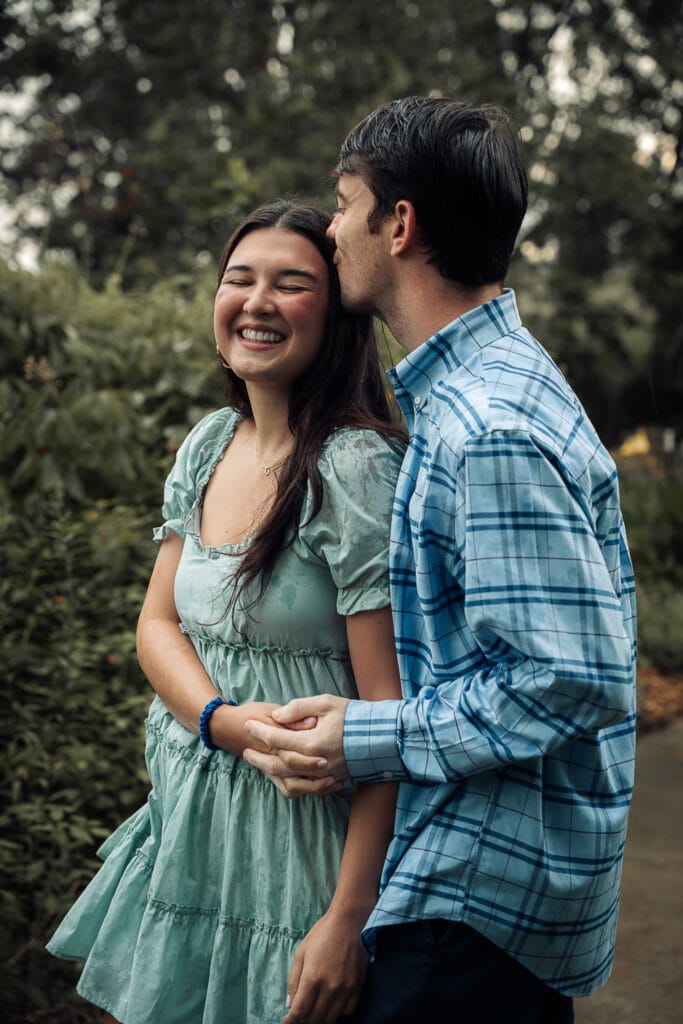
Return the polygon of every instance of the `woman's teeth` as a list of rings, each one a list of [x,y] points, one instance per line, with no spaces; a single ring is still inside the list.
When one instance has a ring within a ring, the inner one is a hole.
[[[247,329],[243,329],[238,332],[242,338],[253,342],[262,343],[278,343],[284,340],[284,335],[278,332]]]

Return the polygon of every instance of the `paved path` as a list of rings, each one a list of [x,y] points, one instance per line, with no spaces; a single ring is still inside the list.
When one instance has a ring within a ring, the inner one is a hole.
[[[576,1024],[683,1024],[683,718],[662,730],[646,734],[638,740],[634,797],[631,811],[624,864],[622,895],[613,972],[607,984],[590,998],[576,1001]]]

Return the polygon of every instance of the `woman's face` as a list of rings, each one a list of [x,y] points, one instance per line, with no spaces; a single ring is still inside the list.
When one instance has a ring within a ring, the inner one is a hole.
[[[324,259],[309,240],[293,231],[276,228],[260,228],[250,232],[236,246],[229,259],[215,298],[214,313],[215,338],[221,354],[236,375],[249,383],[263,383],[288,390],[313,362],[321,347],[329,305],[329,274]]]

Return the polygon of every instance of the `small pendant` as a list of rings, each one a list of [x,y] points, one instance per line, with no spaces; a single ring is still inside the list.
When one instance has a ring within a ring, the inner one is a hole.
[[[265,466],[264,469],[264,473],[267,477],[269,475],[271,471],[270,466]]]

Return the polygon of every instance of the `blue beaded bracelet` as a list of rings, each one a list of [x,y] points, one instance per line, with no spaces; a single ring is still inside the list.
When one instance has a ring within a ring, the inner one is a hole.
[[[231,700],[226,702],[222,697],[218,696],[207,703],[200,715],[199,720],[199,734],[200,738],[206,747],[210,750],[214,750],[219,749],[211,742],[210,731],[210,719],[214,711],[221,705],[225,703],[232,706],[236,706],[236,702]]]

